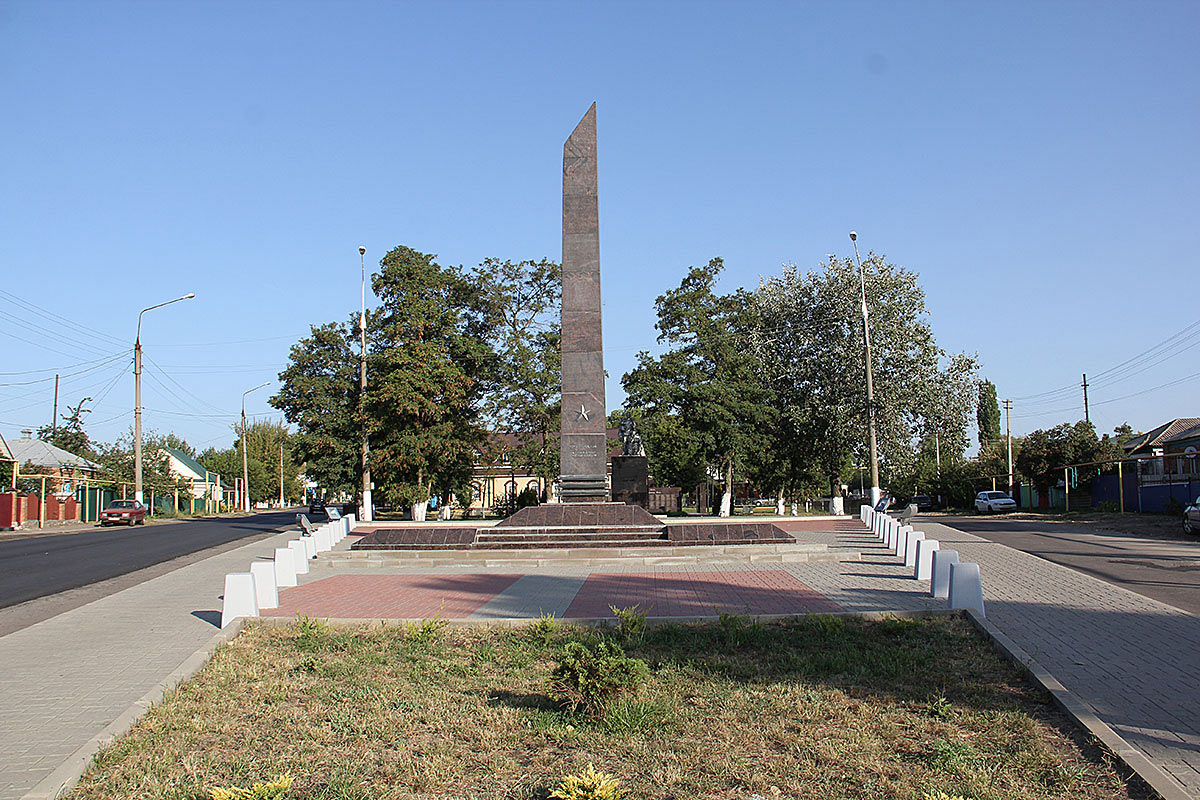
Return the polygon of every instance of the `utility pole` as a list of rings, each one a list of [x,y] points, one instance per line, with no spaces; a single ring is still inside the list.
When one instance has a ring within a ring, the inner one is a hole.
[[[1010,497],[1012,497],[1014,486],[1013,461],[1012,456],[1011,419],[1012,400],[1007,399],[1003,401],[1006,420],[1007,457],[1008,465],[1008,484]]]
[[[879,480],[874,398],[873,393],[873,376],[869,329],[869,315],[865,289],[865,275],[863,271],[856,242],[857,234],[852,230],[849,235],[854,247],[855,255],[860,274],[861,306],[864,329],[864,335],[866,370],[866,386],[871,476],[872,483],[871,492],[871,502],[873,507],[879,503],[881,494]]]
[[[359,246],[360,262],[362,273],[362,302],[360,316],[360,410],[363,415],[362,448],[362,506],[359,510],[359,519],[366,522],[373,521],[372,488],[369,465],[369,444],[365,416],[365,398],[367,386],[367,355],[365,307],[365,246]]]
[[[280,482],[280,493],[279,498],[280,508],[283,508],[285,504],[284,491],[284,446],[281,438],[280,449],[280,468],[279,472]]]
[[[1083,377],[1082,385],[1083,391],[1083,396],[1085,415],[1085,422],[1090,423],[1090,419],[1088,397],[1088,385],[1086,373],[1083,373],[1082,377]]]
[[[56,373],[55,378],[55,385],[51,432],[51,440],[55,438],[56,435],[58,396],[59,398],[59,385],[60,375]]]

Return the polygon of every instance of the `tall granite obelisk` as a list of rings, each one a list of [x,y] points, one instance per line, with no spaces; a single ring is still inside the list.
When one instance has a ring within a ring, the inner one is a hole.
[[[607,462],[606,413],[602,340],[598,227],[598,199],[596,109],[594,102],[564,145],[563,172],[562,309],[561,320],[562,394],[560,476],[563,502],[607,502],[606,482]]]

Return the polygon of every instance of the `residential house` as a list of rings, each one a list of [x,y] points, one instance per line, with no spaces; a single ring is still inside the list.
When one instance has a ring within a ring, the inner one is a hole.
[[[172,475],[191,482],[193,500],[202,500],[205,509],[216,508],[221,501],[230,506],[236,502],[234,488],[219,476],[206,468],[186,453],[178,449],[164,448],[168,458],[168,469]]]
[[[1195,454],[1200,443],[1200,417],[1173,419],[1124,443],[1126,458],[1138,458],[1138,473],[1143,484],[1171,482],[1178,482],[1182,476],[1185,481],[1189,475],[1197,475],[1196,457],[1168,458],[1170,454]]]
[[[8,456],[16,462],[16,470],[25,471],[27,465],[32,465],[37,471],[37,475],[50,476],[53,480],[54,492],[67,495],[73,491],[73,481],[96,478],[103,469],[101,465],[44,441],[33,438],[31,429],[21,430],[21,438],[7,443]]]

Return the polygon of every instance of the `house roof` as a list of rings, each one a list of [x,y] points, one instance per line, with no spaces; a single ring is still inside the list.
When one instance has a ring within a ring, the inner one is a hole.
[[[21,463],[31,463],[39,468],[58,469],[66,467],[94,471],[99,471],[103,469],[101,465],[39,439],[21,438],[7,443],[7,448],[13,459]]]
[[[1196,424],[1178,431],[1163,439],[1163,443],[1170,443],[1181,442],[1196,439],[1200,439],[1200,419]]]
[[[206,482],[206,475],[210,474],[216,475],[186,453],[180,450],[172,448],[163,448],[168,453],[193,474],[189,476],[185,475],[181,477],[190,477],[193,481]],[[228,488],[231,486],[222,478],[221,483],[222,487]]]
[[[1162,444],[1177,437],[1183,433],[1200,427],[1200,416],[1191,418],[1177,418],[1155,428],[1128,441],[1123,445],[1128,455],[1147,448]]]

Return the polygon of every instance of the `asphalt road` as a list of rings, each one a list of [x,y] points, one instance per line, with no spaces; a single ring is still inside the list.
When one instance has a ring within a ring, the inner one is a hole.
[[[1191,613],[1200,616],[1200,539],[1181,538],[1177,540],[1145,538],[1063,523],[1008,519],[1003,517],[939,516],[921,517],[1043,558]]]
[[[128,528],[121,527],[95,528],[83,532],[0,541],[0,610],[0,636],[4,634],[165,573],[208,556],[295,525],[295,511],[266,511],[246,517],[203,519]]]

